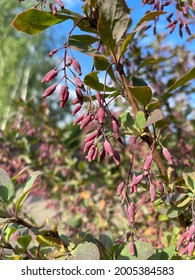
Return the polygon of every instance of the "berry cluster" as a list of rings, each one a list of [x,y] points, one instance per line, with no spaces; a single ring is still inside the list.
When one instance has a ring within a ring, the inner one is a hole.
[[[149,4],[147,5],[152,5],[152,9],[158,11],[164,11],[164,8],[171,5],[172,3],[176,7],[175,12],[170,13],[166,18],[168,22],[167,26],[164,28],[170,30],[170,34],[174,31],[177,25],[179,25],[179,34],[181,38],[183,35],[183,31],[184,29],[187,34],[191,35],[191,32],[188,26],[189,22],[187,18],[191,9],[191,7],[188,1],[177,1],[173,0],[165,1],[165,2],[161,0],[143,0],[142,3],[144,5]],[[158,16],[154,21],[154,34],[156,34],[156,24],[158,20]],[[193,2],[192,6],[194,10],[195,8],[195,2]],[[172,19],[174,15],[175,15],[175,19]],[[150,12],[149,10],[145,13]]]

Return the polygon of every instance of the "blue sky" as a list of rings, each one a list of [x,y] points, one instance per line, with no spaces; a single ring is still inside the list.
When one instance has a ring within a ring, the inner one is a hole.
[[[55,26],[50,29],[53,34],[55,34],[55,39],[52,43],[51,47],[56,48],[62,46],[65,42],[67,38],[67,35],[73,25],[72,26],[72,21],[67,21],[59,25]],[[126,2],[128,6],[132,9],[131,14],[132,19],[133,23],[131,28],[133,28],[136,24],[144,15],[147,10],[148,10],[149,6],[142,6],[142,0],[127,0]],[[167,39],[166,43],[172,45],[173,47],[177,44],[183,44],[189,36],[183,32],[183,38],[180,38],[176,27],[176,31],[169,35]],[[80,0],[63,0],[66,8],[78,13],[83,13],[81,8],[84,3]],[[89,69],[92,65],[91,58],[85,55],[78,52],[73,52],[75,56],[79,61],[83,62],[83,74],[88,73]],[[158,27],[157,31],[160,33],[165,32],[165,26],[167,25],[166,16],[162,15],[158,23]],[[152,30],[148,30],[149,35],[144,41],[142,38],[142,43],[143,45],[152,41],[155,40]],[[186,45],[194,52],[193,44]],[[78,34],[79,30],[78,31],[78,27],[73,34]],[[173,12],[173,8],[169,8],[169,12]]]

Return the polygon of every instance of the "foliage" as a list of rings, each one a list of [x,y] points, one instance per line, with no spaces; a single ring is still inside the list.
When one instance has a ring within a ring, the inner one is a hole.
[[[41,106],[31,101],[16,102],[19,113],[13,113],[8,120],[6,129],[2,133],[2,153],[0,197],[2,222],[1,229],[1,258],[28,259],[188,259],[194,259],[195,223],[194,199],[195,195],[194,157],[191,152],[195,148],[192,136],[194,125],[191,102],[193,98],[195,70],[187,58],[192,54],[183,46],[166,46],[167,34],[157,35],[158,23],[165,16],[166,10],[175,1],[142,1],[144,5],[149,4],[150,10],[132,28],[131,10],[123,0],[106,1],[93,1],[85,0],[82,15],[64,8],[62,1],[53,1],[60,6],[59,12],[54,2],[47,5],[47,1],[39,1],[36,6],[18,14],[12,23],[15,28],[31,35],[39,33],[52,26],[69,19],[73,20],[73,25],[63,46],[50,51],[49,57],[63,53],[59,63],[43,77],[42,84],[49,84],[42,96],[44,100]],[[194,5],[192,1],[179,2],[176,6],[174,13],[166,15],[167,24],[164,29],[173,33],[179,25],[179,36],[183,37],[183,31],[190,35]],[[43,200],[51,200],[46,209],[54,208],[51,221],[44,220],[42,226],[37,226],[40,222],[27,214],[25,203],[29,198],[33,201],[33,193]],[[45,103],[59,92],[58,102],[62,112],[64,107],[69,113],[70,102],[74,107],[72,114],[78,118],[66,123],[65,127],[60,127],[53,115],[52,106]],[[85,54],[93,59],[93,67],[83,76],[82,64],[72,49]],[[143,45],[142,40],[148,36],[151,26],[155,37],[154,42]],[[22,182],[26,182],[22,190],[18,194],[16,190]],[[72,35],[77,26],[83,33]],[[18,141],[12,149],[13,138]],[[36,179],[39,174],[41,169],[42,178]],[[194,39],[193,34],[186,42]]]

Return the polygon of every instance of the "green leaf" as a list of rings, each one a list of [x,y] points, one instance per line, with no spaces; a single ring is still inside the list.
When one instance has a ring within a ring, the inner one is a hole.
[[[139,78],[135,76],[132,78],[133,85],[134,87],[139,86],[147,86],[147,83],[142,79]]]
[[[136,125],[142,133],[143,129],[146,125],[146,120],[144,112],[140,111],[136,114],[136,116],[135,121]]]
[[[0,168],[0,201],[2,200],[4,203],[9,204],[10,204],[13,199],[15,193],[14,186],[10,177],[7,172]]]
[[[154,57],[150,57],[148,58],[140,64],[136,71],[137,72],[142,68],[148,65],[148,64],[152,64],[156,63],[156,59],[152,58]]]
[[[127,112],[124,112],[120,114],[119,117],[120,122],[122,127],[128,132],[129,131],[130,133],[135,132],[137,132],[135,128],[133,127],[134,123],[134,121],[131,115]]]
[[[121,251],[120,254],[117,259],[120,260],[146,260],[154,253],[154,249],[152,245],[148,243],[140,241],[136,241],[134,244],[135,251],[135,255],[133,256],[131,255],[129,247],[129,243],[128,245],[127,243]]]
[[[41,11],[34,8],[30,9],[18,14],[12,23],[13,27],[18,30],[22,32],[24,32],[28,34],[33,35],[37,34],[46,29],[56,24],[58,24],[69,19],[71,19],[71,15],[64,15],[58,14],[55,16],[50,12]]]
[[[150,256],[148,260],[171,260],[174,255],[176,247],[173,245],[170,246],[162,250],[157,250],[156,254],[155,252],[151,257]]]
[[[27,197],[30,191],[32,190],[33,186],[34,183],[37,178],[41,173],[40,171],[36,171],[31,174],[31,175],[28,179],[18,199],[16,203],[16,215],[17,213],[21,207],[21,206],[23,202]]]
[[[32,239],[32,237],[28,235],[26,235],[19,237],[17,240],[17,242],[21,245],[24,250],[26,250],[28,247]]]
[[[185,207],[179,208],[177,206],[173,206],[169,208],[167,212],[168,213],[166,213],[169,218],[175,218],[179,216],[185,209]]]
[[[178,208],[186,206],[190,203],[191,203],[192,199],[192,198],[188,196],[188,197],[178,204],[177,205]]]
[[[142,18],[137,24],[134,29],[135,30],[140,26],[146,21],[148,22],[148,21],[152,20],[161,15],[166,14],[166,12],[160,11],[153,11],[155,12],[151,12],[144,15],[144,17],[142,17]]]
[[[11,217],[10,216],[8,212],[7,211],[6,206],[4,202],[0,200],[0,218],[5,218],[3,219],[7,218]]]
[[[194,193],[195,191],[195,171],[193,170],[189,167],[188,167],[184,169],[183,175],[182,173],[186,186]]]
[[[28,167],[27,165],[26,167],[25,167],[17,174],[13,177],[12,178],[12,182],[17,180],[20,175],[29,168]]]
[[[79,244],[73,252],[72,250],[72,255],[74,260],[99,260],[100,258],[100,254],[98,248],[94,243],[89,242],[86,242]]]
[[[146,123],[146,126],[150,126],[150,125],[155,123],[163,118],[162,111],[159,109],[155,109],[149,116]]]
[[[6,229],[4,233],[4,238],[6,243],[8,243],[11,236],[17,229],[14,227],[10,227],[6,228]]]
[[[159,100],[161,101],[159,102],[163,102],[167,100],[171,95],[170,93],[174,90],[181,86],[182,85],[186,83],[195,78],[195,67],[194,67],[177,81],[161,96]]]
[[[147,106],[150,101],[152,96],[152,92],[150,87],[146,86],[139,86],[135,87],[135,86],[133,87],[129,87],[129,88],[131,92],[131,93],[137,101],[145,107]]]
[[[129,14],[130,14],[130,10],[126,4],[125,1],[121,0],[116,0],[110,1],[100,0],[99,3],[99,8],[100,14],[98,24],[98,30],[100,37],[101,41],[110,49],[114,52],[115,52],[115,48],[117,44],[120,40],[128,28],[130,23],[130,19]]]
[[[148,21],[152,20],[158,16],[166,13],[167,12],[157,11],[155,12],[151,12],[146,14],[137,24],[132,32],[126,36],[126,37],[121,47],[120,56],[121,57],[126,51],[128,46],[133,39],[137,32],[138,31],[144,27],[147,23]]]
[[[39,235],[36,237],[36,241],[40,244],[45,246],[60,247],[61,247],[61,246],[58,239],[52,236]]]
[[[94,43],[99,39],[89,35],[74,35],[70,37],[69,44],[71,49],[74,49],[84,53],[88,55],[93,56],[98,53],[96,49],[91,46],[90,45]]]
[[[94,56],[94,63],[96,70],[100,71],[104,71],[108,69],[108,73],[114,82],[115,81],[117,84],[117,81],[112,68],[110,63],[107,58],[108,57],[106,57],[102,55],[97,55],[99,56]]]
[[[91,88],[92,88],[98,91],[103,91],[104,89],[104,84],[100,83],[98,77],[98,72],[96,71],[94,72],[92,72],[85,76],[84,81],[85,84]],[[108,92],[112,92],[116,89],[106,86],[105,89]]]

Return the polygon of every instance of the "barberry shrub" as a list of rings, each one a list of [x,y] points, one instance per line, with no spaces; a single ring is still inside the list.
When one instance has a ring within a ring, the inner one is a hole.
[[[14,190],[11,179],[5,171],[1,170],[2,185],[1,190],[1,218],[6,219],[3,223],[1,238],[2,242],[1,255],[6,258],[5,248],[11,250],[22,258],[33,258],[120,259],[177,259],[194,257],[195,227],[195,211],[194,207],[195,181],[194,160],[193,156],[188,157],[176,147],[182,146],[181,131],[179,139],[174,139],[175,147],[168,139],[170,132],[167,128],[172,129],[172,134],[179,135],[176,131],[180,129],[179,124],[174,120],[177,109],[170,105],[176,93],[179,97],[181,88],[189,92],[192,88],[189,82],[195,78],[195,69],[183,62],[179,78],[172,75],[164,77],[157,71],[160,64],[164,73],[169,73],[167,60],[171,61],[172,57],[167,58],[170,48],[159,50],[151,54],[149,48],[147,53],[140,54],[141,47],[139,42],[152,27],[157,42],[167,35],[157,35],[158,23],[164,16],[168,22],[164,29],[174,33],[179,25],[179,36],[183,37],[183,31],[190,36],[190,24],[193,24],[194,1],[143,1],[143,6],[148,4],[150,8],[132,29],[131,11],[124,0],[107,1],[99,0],[97,1],[85,1],[83,7],[83,14],[78,14],[65,8],[62,1],[55,1],[49,3],[45,1],[38,1],[34,7],[17,15],[12,25],[20,31],[34,35],[53,25],[63,22],[69,19],[73,20],[73,26],[69,32],[66,41],[62,47],[53,49],[48,55],[52,58],[63,51],[63,55],[56,67],[48,71],[42,80],[42,84],[49,84],[42,96],[44,102],[48,100],[58,91],[59,95],[55,101],[63,111],[72,97],[73,108],[72,115],[76,116],[73,125],[78,126],[84,136],[82,150],[89,164],[90,172],[93,172],[94,162],[98,162],[110,172],[109,166],[114,164],[116,172],[120,175],[117,182],[113,179],[114,191],[112,195],[117,198],[122,207],[124,215],[127,221],[125,233],[115,241],[101,237],[99,241],[90,235],[80,233],[72,240],[67,237],[59,234],[56,224],[49,229],[35,228],[18,215],[20,207],[24,199],[31,189],[28,182],[34,182],[34,178],[38,173],[32,174],[18,199],[14,202]],[[11,230],[13,223],[34,231],[32,237],[31,232],[16,239],[23,249],[11,246],[9,239],[11,235],[17,229]],[[71,50],[76,50],[92,57],[93,61],[93,68],[82,78],[82,64]],[[144,233],[139,228],[139,222],[149,216]],[[28,248],[33,236],[43,252],[35,247]],[[178,2],[173,13],[167,15],[166,8],[170,6]],[[162,232],[167,221],[172,223],[169,229],[174,233]],[[44,249],[49,246],[56,249],[52,253],[48,250],[44,257]],[[146,237],[156,233],[158,242]],[[84,34],[73,35],[77,26]],[[154,231],[152,224],[158,224],[158,230]],[[192,149],[190,141],[185,151]],[[103,83],[99,78],[104,74]],[[95,253],[89,255],[90,250]],[[104,191],[106,191],[106,181]],[[114,197],[109,198],[114,201]]]

